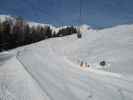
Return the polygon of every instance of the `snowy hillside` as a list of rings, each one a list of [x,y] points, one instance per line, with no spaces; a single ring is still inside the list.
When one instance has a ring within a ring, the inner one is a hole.
[[[76,35],[67,36],[67,37],[54,38],[47,40],[42,41],[34,44],[18,48],[7,53],[1,53],[0,59],[0,99],[3,100],[133,100],[133,67],[132,69],[133,63],[133,52],[132,54],[133,48],[133,25],[124,25],[118,26],[112,28],[101,30],[91,30],[81,34],[83,35],[81,39],[77,39]],[[86,62],[91,66],[88,68],[80,68],[80,62],[82,61]],[[107,70],[100,66],[98,62],[105,60],[108,64],[105,66]]]
[[[55,29],[57,28],[53,26],[48,24],[39,23],[31,21],[27,21],[25,20],[29,25],[31,27],[35,27],[40,26],[44,27],[45,26],[50,26],[53,30],[54,32],[54,28]],[[12,20],[14,22],[17,20],[14,18],[18,16],[5,15],[0,15],[0,21],[2,22],[7,20],[8,19]]]
[[[57,34],[59,31],[60,30],[68,27],[72,27],[70,25],[66,26],[60,26],[56,27],[52,25],[48,24],[35,22],[31,21],[26,21],[28,20],[23,19],[27,24],[28,22],[29,27],[35,27],[42,26],[43,27],[48,26],[52,29],[52,33],[53,33]],[[1,23],[5,21],[10,20],[14,23],[16,22],[16,18],[14,18],[18,16],[4,15],[0,15],[0,21]],[[92,29],[89,25],[85,24],[78,26],[73,26],[76,27],[78,29],[79,28],[81,32],[86,32],[91,29]]]

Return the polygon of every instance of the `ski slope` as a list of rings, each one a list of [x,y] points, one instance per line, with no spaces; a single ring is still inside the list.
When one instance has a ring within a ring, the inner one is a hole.
[[[2,59],[0,66],[0,99],[5,100],[102,100],[133,100],[133,73],[132,75],[133,69],[132,67],[133,63],[133,52],[132,54],[133,46],[133,34],[132,36],[133,29],[133,25],[125,25],[121,26],[117,26],[112,28],[101,30],[91,30],[82,34],[83,35],[82,39],[77,39],[76,35],[73,35],[65,37],[48,39],[43,41],[15,49],[16,50],[9,51],[9,56],[7,53],[3,54],[1,52],[1,59]],[[111,70],[104,70],[98,63],[102,60],[107,61],[107,67]],[[80,61],[87,62],[90,66],[90,68],[80,68]]]

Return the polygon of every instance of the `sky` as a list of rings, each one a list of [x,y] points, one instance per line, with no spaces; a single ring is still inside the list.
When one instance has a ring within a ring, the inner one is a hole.
[[[81,0],[82,17],[79,16],[80,10],[80,0],[0,0],[0,14],[7,14],[15,16],[20,16],[27,20],[33,21],[50,24],[59,26],[62,25],[71,25],[88,24],[93,27],[102,28],[106,27],[110,27],[122,24],[132,24],[133,22],[133,8],[132,3],[133,5],[133,0]],[[80,24],[80,18],[82,21]]]

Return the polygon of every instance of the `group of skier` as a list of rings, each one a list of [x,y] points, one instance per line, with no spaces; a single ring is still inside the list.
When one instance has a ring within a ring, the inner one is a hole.
[[[90,67],[89,63],[88,65],[87,62],[85,62],[81,61],[80,66],[81,67]]]
[[[85,62],[81,61],[80,63],[80,67],[84,67],[82,68],[88,67],[89,69],[90,65],[86,63],[88,62]],[[103,67],[106,65],[106,61],[102,61],[98,64]]]

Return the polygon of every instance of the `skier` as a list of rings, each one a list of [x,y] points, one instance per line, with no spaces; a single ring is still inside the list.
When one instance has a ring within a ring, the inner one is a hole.
[[[83,61],[81,61],[80,66],[81,67],[83,67],[84,64]]]
[[[87,66],[88,67],[90,67],[89,63]]]
[[[86,67],[90,68],[88,67],[90,67],[89,63],[88,65],[86,61],[85,66]]]
[[[86,61],[85,63],[85,67],[87,67],[88,66]]]
[[[105,61],[101,61],[99,64],[102,66],[105,66],[106,64],[106,62]]]
[[[86,61],[85,63],[82,61],[81,60],[80,67],[88,68],[87,67],[89,68],[90,67],[89,63],[88,65]]]

